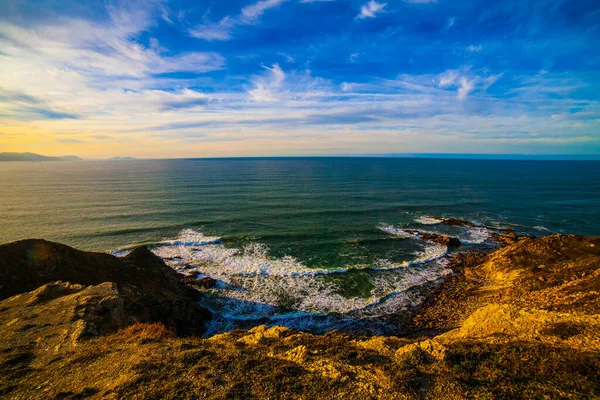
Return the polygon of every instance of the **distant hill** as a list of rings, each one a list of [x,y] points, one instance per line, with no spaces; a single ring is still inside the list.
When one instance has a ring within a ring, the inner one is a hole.
[[[122,161],[131,160],[135,160],[135,158],[131,157],[111,157],[113,158],[109,158],[109,160],[115,160]]]
[[[72,161],[83,160],[75,155],[70,155],[59,157],[45,156],[38,154],[26,152],[24,153],[4,152],[0,154],[0,162],[5,161],[37,162],[48,161]]]

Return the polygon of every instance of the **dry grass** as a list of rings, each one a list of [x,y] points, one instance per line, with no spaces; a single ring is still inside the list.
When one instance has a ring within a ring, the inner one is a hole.
[[[155,340],[170,338],[174,338],[175,334],[160,323],[136,323],[122,330],[117,333],[126,341]]]

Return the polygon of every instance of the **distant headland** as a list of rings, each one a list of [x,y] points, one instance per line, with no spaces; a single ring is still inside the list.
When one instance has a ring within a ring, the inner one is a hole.
[[[32,162],[55,161],[77,161],[82,160],[81,158],[73,155],[62,156],[58,157],[54,156],[46,156],[34,153],[24,152],[25,153],[9,152],[2,152],[0,155],[0,162]]]

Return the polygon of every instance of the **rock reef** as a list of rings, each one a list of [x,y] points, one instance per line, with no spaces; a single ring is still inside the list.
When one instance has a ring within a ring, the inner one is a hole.
[[[102,254],[81,252],[59,244],[42,241],[26,241],[0,246],[0,366],[0,398],[179,398],[242,399],[250,398],[319,399],[511,399],[568,398],[581,399],[600,398],[600,239],[568,235],[555,235],[537,239],[523,238],[490,254],[455,252],[449,265],[455,271],[409,316],[407,333],[396,337],[360,337],[341,332],[313,335],[275,326],[259,326],[247,331],[234,331],[206,339],[188,334],[202,331],[198,321],[207,321],[208,313],[194,304],[196,293],[183,279],[147,250],[140,249],[121,259]]]

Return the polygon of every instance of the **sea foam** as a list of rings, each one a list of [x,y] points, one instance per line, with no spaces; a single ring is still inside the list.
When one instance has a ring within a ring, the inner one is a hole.
[[[226,247],[219,237],[207,236],[201,232],[185,228],[174,240],[166,240],[150,247],[152,251],[174,269],[188,275],[210,276],[218,281],[217,287],[203,290],[204,294],[201,304],[209,308],[216,316],[209,329],[209,335],[240,327],[246,327],[261,323],[273,323],[316,332],[366,318],[380,317],[398,312],[405,307],[418,299],[406,293],[411,289],[436,280],[450,272],[443,264],[435,262],[446,254],[447,247],[436,244],[427,244],[412,260],[399,263],[384,261],[372,266],[351,266],[333,269],[308,267],[298,260],[289,256],[278,258],[271,257],[267,247],[259,243],[251,243],[240,249]],[[326,277],[333,274],[343,274],[361,270],[375,287],[367,297],[348,297],[340,294],[340,288]],[[388,229],[392,234],[402,234],[400,230]]]
[[[442,223],[444,220],[440,218],[428,216],[420,216],[422,217],[415,218],[415,223],[416,222],[423,225],[434,225]]]

